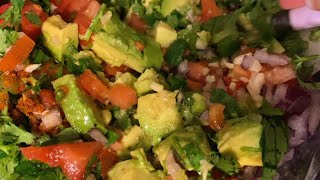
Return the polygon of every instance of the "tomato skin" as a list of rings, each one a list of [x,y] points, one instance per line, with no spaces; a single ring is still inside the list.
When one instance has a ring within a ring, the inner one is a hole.
[[[76,143],[72,143],[53,145],[52,146],[38,147],[32,146],[28,147],[20,148],[23,154],[27,159],[32,160],[37,160],[47,164],[51,166],[56,167],[60,166],[65,174],[72,180],[76,180],[83,179],[84,174],[86,170],[87,165],[93,155],[99,155],[102,150],[103,146],[100,142],[78,142]]]
[[[115,84],[111,89],[109,92],[109,99],[112,105],[120,107],[120,109],[124,109],[125,110],[136,104],[137,104],[138,98],[136,92],[131,86],[124,84]]]
[[[189,70],[187,74],[187,77],[191,78],[191,79],[199,81],[203,81],[205,76],[204,71],[209,70],[208,67],[208,65],[209,63],[205,61],[201,61],[203,62],[189,62],[188,65]]]
[[[119,161],[117,156],[116,153],[111,150],[107,148],[104,148],[101,153],[100,155],[101,165],[101,171],[102,179],[107,179],[108,174],[107,174],[110,169]]]
[[[205,82],[195,80],[191,79],[187,79],[187,85],[189,89],[194,90],[203,90],[201,89],[205,86]]]
[[[21,23],[22,31],[32,39],[35,40],[41,35],[41,25],[48,17],[48,14],[44,11],[43,10],[41,6],[37,4],[31,2],[27,2],[23,8],[22,10],[22,14]],[[33,24],[33,23],[29,21],[29,20],[26,16],[27,13],[31,13],[29,12],[34,12],[40,19],[41,20],[41,24],[40,25]]]
[[[11,5],[11,3],[9,3],[2,5],[0,8],[0,15],[4,13]],[[4,24],[4,19],[0,19],[0,25],[1,27],[3,22]]]
[[[109,65],[111,64],[107,64],[104,68],[104,70],[105,74],[109,76],[113,76],[115,77],[118,72],[124,73],[129,71],[129,68],[127,66],[121,65],[120,67]]]
[[[11,48],[4,56],[0,61],[0,71],[7,72],[13,71],[16,67],[18,65],[28,58],[28,57],[32,50],[35,45],[35,42],[28,37],[27,35],[23,34],[21,38],[16,41],[12,46]]]
[[[225,106],[221,104],[217,103],[210,105],[209,116],[209,124],[210,128],[216,131],[218,131],[224,127],[224,112]]]
[[[80,87],[88,93],[89,95],[103,103],[107,102],[108,100],[108,98],[109,88],[101,82],[96,75],[89,70],[85,70],[85,72],[79,76],[79,79],[78,79]]]
[[[222,13],[218,6],[217,5],[215,0],[201,0],[202,13],[202,17],[201,18],[203,22],[205,22],[212,18],[219,16],[223,15],[222,14]]]
[[[80,12],[84,11],[90,2],[94,0],[79,0],[75,1],[71,0],[51,0],[51,1],[57,8],[56,10],[61,16],[64,20],[68,21],[70,20],[70,16],[73,16],[79,12]]]
[[[42,103],[46,108],[50,109],[56,106],[57,104],[56,99],[55,101],[55,96],[53,91],[48,89],[42,89],[39,94],[40,94],[40,98]]]
[[[141,18],[138,14],[134,13],[132,13],[131,16],[130,21],[129,19],[128,25],[130,26],[137,31],[141,33],[145,33],[147,29],[147,25]]]

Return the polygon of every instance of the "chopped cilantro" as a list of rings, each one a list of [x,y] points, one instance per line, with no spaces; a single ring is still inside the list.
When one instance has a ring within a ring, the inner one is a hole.
[[[17,165],[15,169],[15,173],[19,175],[19,179],[45,179],[52,180],[56,179],[65,180],[67,179],[65,175],[63,173],[60,167],[51,167],[48,165],[44,163],[37,161],[33,161],[23,160]]]
[[[41,26],[42,22],[38,15],[33,11],[30,11],[24,14],[29,21],[33,24],[39,26]]]
[[[220,103],[226,106],[225,112],[226,118],[233,118],[240,117],[241,113],[241,109],[238,103],[235,98],[229,95],[222,89],[214,89],[211,94],[210,101],[213,103]]]
[[[19,26],[20,25],[21,17],[22,8],[23,8],[25,1],[23,0],[10,0],[12,6],[10,6],[1,16],[0,14],[0,19],[4,19],[4,21],[0,26],[5,27],[3,26],[9,25],[15,27]]]
[[[168,65],[171,67],[177,66],[179,63],[183,61],[183,55],[185,51],[188,46],[187,42],[185,40],[179,39],[175,41],[170,45],[170,46],[167,51],[166,56],[165,54],[165,59]]]
[[[107,134],[108,144],[110,145],[116,142],[120,137],[117,133],[111,130],[108,130]]]

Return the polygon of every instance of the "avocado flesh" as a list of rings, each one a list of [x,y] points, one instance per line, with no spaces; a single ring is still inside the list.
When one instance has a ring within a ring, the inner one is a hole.
[[[144,131],[146,135],[151,138],[151,145],[156,145],[160,142],[162,138],[179,129],[183,127],[182,117],[178,110],[176,103],[176,96],[177,92],[170,92],[165,90],[158,93],[150,94],[143,96],[138,99],[138,103],[137,112],[134,116],[138,120],[140,125]]]
[[[42,32],[44,36],[44,43],[45,45],[52,54],[55,59],[61,62],[63,58],[63,55],[73,55],[77,50],[79,42],[78,37],[78,25],[75,23],[65,23],[59,15],[49,17],[43,24],[42,27]]]
[[[153,151],[157,156],[160,162],[164,169],[166,169],[166,160],[168,153],[172,150],[177,158],[188,171],[194,171],[201,172],[201,167],[199,159],[202,160],[207,160],[209,163],[211,158],[209,153],[211,152],[209,144],[205,134],[200,126],[190,126],[176,132],[172,134],[166,139],[162,141],[159,145],[154,147]]]
[[[112,14],[112,17],[102,26],[102,30],[94,35],[93,36],[93,42],[92,49],[96,54],[99,57],[108,63],[114,66],[119,66],[123,65],[127,66],[136,71],[142,73],[145,68],[152,67],[159,69],[162,65],[163,59],[162,53],[159,45],[152,39],[148,37],[139,34],[129,27],[124,23],[116,16]],[[137,48],[137,43],[143,44],[144,47],[143,50]]]
[[[104,134],[107,130],[99,123],[102,122],[102,117],[94,102],[81,91],[77,86],[76,79],[74,75],[68,74],[56,80],[52,83],[55,91],[57,101],[60,105],[64,113],[66,118],[69,122],[75,129],[81,133],[86,133],[92,129],[96,127],[100,129]]]
[[[182,7],[191,3],[191,0],[163,0],[161,6],[161,13],[165,16],[171,15],[170,14],[173,10],[178,9]]]
[[[253,114],[249,115],[239,119],[235,119],[226,121],[225,127],[217,133],[217,143],[219,152],[223,155],[231,155],[237,160],[241,167],[246,166],[262,166],[262,155],[261,151],[260,142],[261,137],[263,128],[261,123],[262,117],[259,115]]]

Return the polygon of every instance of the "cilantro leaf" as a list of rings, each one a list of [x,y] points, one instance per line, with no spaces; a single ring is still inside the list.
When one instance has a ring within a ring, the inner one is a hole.
[[[39,161],[35,161],[23,160],[17,165],[15,169],[15,173],[19,175],[19,178],[24,179],[48,179],[52,180],[57,179],[63,180],[67,179],[65,175],[63,173],[60,167],[51,167],[48,165]]]
[[[70,73],[78,75],[82,74],[86,69],[89,69],[94,72],[101,71],[102,71],[102,66],[95,61],[93,57],[87,56],[88,57],[83,57],[78,60],[77,64],[76,65],[76,61],[74,58],[70,57],[65,58],[66,64],[67,69]]]
[[[19,36],[17,32],[16,31],[12,31],[5,29],[1,29],[0,27],[0,58],[4,56],[6,52],[6,51],[11,45],[15,43],[15,42],[18,38]]]
[[[20,160],[20,151],[17,145],[21,143],[29,144],[33,143],[33,139],[35,138],[32,134],[18,127],[14,124],[13,125],[11,117],[6,113],[8,112],[4,111],[0,113],[0,150],[1,154],[0,161],[0,179],[17,179],[17,175],[18,174],[14,173],[14,169],[18,164]]]
[[[235,159],[231,156],[222,156],[217,153],[217,152],[212,152],[213,163],[215,167],[229,175],[233,175],[239,173],[240,169],[240,166]]]
[[[277,118],[272,117],[274,118],[265,119],[262,121],[263,125],[263,131],[262,136],[260,141],[260,145],[262,149],[263,172],[262,175],[261,179],[264,180],[272,179],[276,175],[278,164],[288,149],[289,134],[289,130],[285,123],[282,119],[281,117]]]
[[[110,145],[116,142],[120,137],[117,133],[111,130],[108,130],[107,134],[108,144],[109,145]]]
[[[320,89],[320,82],[318,82],[306,81],[306,77],[307,78],[312,75],[311,74],[312,71],[310,71],[311,67],[313,70],[313,65],[311,66],[306,66],[305,63],[307,62],[311,62],[319,58],[320,56],[314,55],[316,56],[301,57],[297,56],[293,59],[293,63],[295,67],[296,72],[298,81],[301,87],[303,87],[307,89]]]
[[[40,5],[45,12],[49,13],[50,11],[50,0],[31,0],[34,2]]]
[[[260,114],[268,116],[280,116],[284,115],[284,112],[279,108],[272,107],[272,105],[270,103],[265,100],[263,100],[261,107],[259,111],[260,111]]]
[[[10,6],[1,16],[0,14],[0,19],[4,19],[4,21],[0,26],[5,27],[3,26],[9,25],[15,27],[19,26],[20,25],[21,17],[22,8],[23,8],[25,1],[23,0],[10,0],[12,6]]]
[[[281,41],[281,43],[284,47],[286,49],[286,53],[291,57],[294,57],[294,55],[299,55],[306,51],[308,47],[308,43],[302,39],[299,33],[297,32],[290,32],[292,33],[287,33]]]
[[[30,11],[24,14],[29,21],[33,24],[39,26],[41,26],[42,22],[38,15],[33,11]]]
[[[179,89],[183,90],[187,89],[187,83],[185,77],[181,75],[173,75],[172,73],[170,74],[169,74],[168,78],[168,82],[172,90],[179,90]]]
[[[183,61],[183,56],[184,52],[188,46],[187,42],[185,40],[179,39],[175,41],[170,45],[170,46],[167,51],[165,57],[165,59],[168,65],[171,67],[177,66],[179,63]]]
[[[220,103],[226,106],[225,112],[225,116],[228,118],[233,118],[240,117],[241,113],[241,109],[238,103],[235,98],[229,95],[222,89],[214,89],[211,94],[210,101],[213,103]]]

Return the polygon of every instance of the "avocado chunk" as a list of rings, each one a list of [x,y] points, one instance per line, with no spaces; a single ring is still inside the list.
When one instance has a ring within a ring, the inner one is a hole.
[[[63,57],[63,55],[72,55],[76,52],[77,52],[79,42],[78,37],[78,25],[75,23],[66,23],[59,15],[55,15],[50,17],[43,23],[42,28],[42,32],[44,36],[44,43],[52,54],[54,58],[61,62]]]
[[[161,171],[156,171],[149,161],[148,161],[144,152],[142,149],[137,149],[139,150],[132,151],[131,154],[134,159],[132,159],[120,162],[115,165],[108,173],[108,179],[111,180],[138,180],[136,179],[143,180],[160,180],[165,179],[165,174]]]
[[[159,90],[160,91],[168,88],[168,85],[165,80],[162,76],[156,73],[154,69],[146,69],[144,73],[140,75],[140,76],[136,82],[134,83],[134,87],[136,90],[138,95],[141,96],[147,93],[152,91],[154,88],[151,87],[157,85]]]
[[[81,133],[86,133],[92,129],[96,128],[100,129],[103,133],[106,133],[106,130],[100,122],[104,122],[103,121],[101,113],[96,106],[94,102],[81,91],[77,86],[76,79],[74,75],[68,74],[56,80],[52,83],[54,88],[56,100],[61,107],[64,113],[66,118],[69,122],[75,129]]]
[[[205,110],[207,110],[207,105],[206,100],[204,96],[198,93],[187,92],[183,94],[183,99],[180,109],[182,113],[182,115],[187,124],[191,125],[200,124],[200,120],[199,122],[200,117]]]
[[[262,166],[262,155],[261,151],[260,142],[261,137],[263,128],[261,123],[262,117],[259,115],[251,114],[242,118],[234,119],[226,121],[226,124],[224,128],[218,132],[216,136],[218,148],[219,152],[223,155],[231,155],[237,160],[241,167],[246,166]]]
[[[183,127],[183,123],[181,115],[178,110],[176,103],[176,98],[177,92],[170,92],[165,90],[158,93],[150,94],[143,96],[138,99],[138,105],[136,114],[133,116],[138,120],[140,125],[144,131],[146,135],[151,138],[151,145],[156,145],[160,142],[162,138],[167,136],[171,133]]]
[[[179,9],[185,6],[190,4],[191,2],[191,0],[163,0],[161,6],[161,12],[163,16],[167,16],[170,15],[171,12],[176,9]]]
[[[137,80],[137,78],[130,73],[128,72],[118,75],[116,75],[116,82],[115,80],[114,84],[126,84],[132,86],[133,86],[133,85]]]
[[[160,47],[153,39],[139,34],[132,29],[123,22],[115,15],[111,15],[107,21],[102,25],[102,30],[94,35],[93,36],[93,42],[92,49],[96,54],[100,58],[110,64],[114,66],[118,66],[125,65],[129,67],[138,72],[142,73],[145,68],[152,67],[158,69],[161,67],[163,60],[162,53]],[[142,48],[138,48],[137,44],[144,47]],[[112,14],[109,10],[107,14]]]
[[[174,42],[177,38],[177,31],[171,27],[166,23],[162,21],[160,21],[156,26],[154,30],[154,37],[157,43],[158,42],[161,46],[162,47],[166,48],[170,46],[172,42]]]
[[[204,160],[211,163],[210,151],[211,152],[206,136],[204,132],[200,126],[190,126],[176,132],[171,135],[157,146],[153,148],[153,151],[157,156],[162,166],[166,171],[166,160],[168,153],[172,150],[175,156],[185,168],[186,170],[190,171],[194,171],[201,172],[201,165],[200,160]]]

